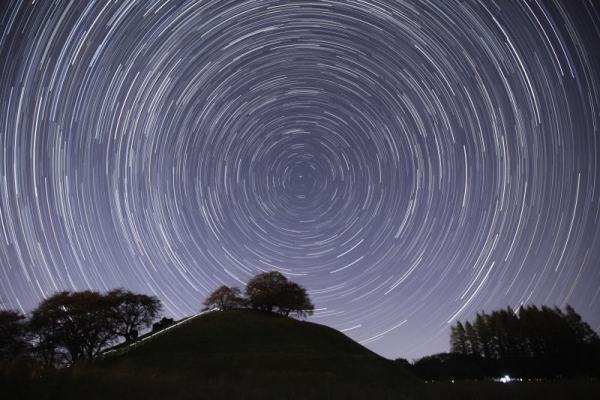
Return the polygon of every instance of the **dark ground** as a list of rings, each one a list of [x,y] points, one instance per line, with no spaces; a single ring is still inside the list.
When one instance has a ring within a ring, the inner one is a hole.
[[[89,365],[47,373],[41,378],[17,367],[0,377],[0,398],[5,399],[82,399],[86,400],[105,399],[258,399],[262,400],[277,399],[413,399],[417,400],[442,399],[497,399],[508,400],[600,399],[600,381],[587,380],[501,383],[489,382],[424,383],[400,365],[377,355],[335,330],[325,326],[253,311],[231,311],[209,313],[161,335],[144,345]]]

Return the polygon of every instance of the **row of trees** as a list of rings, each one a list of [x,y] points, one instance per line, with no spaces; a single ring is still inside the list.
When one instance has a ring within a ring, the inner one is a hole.
[[[160,301],[155,297],[119,289],[115,289],[104,294],[93,291],[72,292],[66,291],[57,293],[41,302],[32,312],[29,318],[14,310],[0,311],[0,361],[9,360],[23,355],[32,357],[46,366],[66,365],[94,358],[105,349],[119,341],[129,342],[136,339],[140,330],[150,327],[153,321],[157,319],[162,308]]]
[[[307,293],[306,289],[296,283],[289,280],[281,273],[274,271],[259,274],[252,278],[245,287],[245,297],[239,288],[233,287],[221,286],[208,296],[204,302],[205,310],[214,309],[227,310],[243,308],[249,308],[278,313],[287,316],[294,315],[300,317],[305,317],[313,313],[314,307]]]
[[[596,344],[600,341],[598,335],[581,317],[571,306],[567,306],[565,312],[556,307],[552,308],[545,306],[539,308],[533,305],[520,308],[518,314],[509,308],[492,312],[492,314],[478,313],[473,323],[467,321],[464,325],[458,321],[451,329],[451,352],[468,355],[476,355],[486,358],[499,359],[529,357],[560,356],[565,353],[572,354],[578,354],[588,346]]]
[[[464,323],[458,322],[452,327],[450,340],[451,352],[428,356],[414,362],[411,367],[415,373],[425,379],[480,379],[507,375],[526,378],[589,376],[600,377],[600,337],[581,317],[572,307],[567,306],[565,311],[545,306],[539,307],[532,305],[519,308],[517,314],[510,308],[495,311],[489,314],[479,312],[474,320]]]

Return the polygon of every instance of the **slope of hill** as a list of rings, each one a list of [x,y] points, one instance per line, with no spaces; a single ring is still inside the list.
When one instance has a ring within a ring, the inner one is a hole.
[[[333,396],[343,395],[360,398],[370,392],[382,397],[388,390],[396,399],[403,389],[409,390],[418,384],[416,379],[403,368],[363,347],[338,331],[325,326],[266,313],[246,310],[207,313],[121,355],[109,357],[101,363],[103,367],[116,371],[134,371],[152,380],[166,380],[192,386],[202,387],[207,394],[217,388],[221,393],[230,391],[232,398],[239,398],[241,393],[250,398],[322,398],[328,393]]]

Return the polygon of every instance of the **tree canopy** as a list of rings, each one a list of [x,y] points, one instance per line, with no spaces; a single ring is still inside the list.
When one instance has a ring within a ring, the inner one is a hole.
[[[25,316],[18,312],[13,310],[0,310],[0,360],[8,360],[17,356],[29,347]]]
[[[241,292],[239,288],[235,287],[231,288],[227,286],[223,285],[217,289],[209,295],[203,303],[205,306],[205,310],[213,309],[217,308],[221,310],[227,310],[239,308],[243,305],[243,300],[241,296]]]
[[[112,324],[114,330],[117,335],[125,339],[126,342],[136,339],[141,329],[150,327],[159,314],[162,309],[162,305],[156,297],[143,294],[134,293],[123,289],[116,289],[107,293],[108,301],[112,303],[111,307],[113,308],[111,318],[113,319]]]
[[[225,286],[221,286],[209,295],[204,302],[205,310],[217,308],[223,310],[233,309],[243,307],[248,307],[259,310],[278,313],[287,316],[305,317],[313,314],[314,308],[305,288],[296,283],[288,280],[282,273],[275,271],[258,274],[250,280],[245,289],[245,299],[238,288],[232,288]]]
[[[570,305],[563,311],[556,307],[552,308],[545,306],[539,307],[532,305],[520,308],[516,314],[510,307],[487,314],[482,312],[477,314],[473,322],[457,323],[451,327],[450,343],[451,351],[454,355],[465,356],[482,360],[480,364],[499,366],[505,370],[513,370],[517,375],[552,376],[559,374],[572,375],[576,373],[593,374],[599,373],[598,364],[600,360],[600,339],[596,333]],[[464,357],[455,357],[451,360],[465,360]]]
[[[293,314],[301,317],[305,317],[312,314],[314,310],[314,307],[307,293],[306,289],[293,282],[288,282],[283,286],[280,303],[278,306],[279,312],[286,316]]]
[[[557,351],[576,354],[578,347],[585,345],[592,345],[600,343],[597,333],[587,324],[581,318],[572,307],[567,306],[565,312],[556,307],[552,308],[545,306],[539,308],[533,305],[520,308],[518,314],[509,308],[495,311],[490,314],[478,313],[473,323],[468,322],[464,327],[459,321],[451,329],[451,352],[469,355],[476,355],[486,358],[498,359],[510,357],[537,357],[549,355],[555,355]]]
[[[299,285],[290,281],[282,274],[276,271],[272,271],[259,274],[254,277],[248,282],[245,292],[249,303],[252,308],[272,312],[276,312],[287,316],[292,315],[302,316],[313,315],[314,307],[305,289]]]
[[[91,359],[99,355],[102,351],[122,338],[127,342],[137,338],[139,330],[149,327],[158,316],[162,308],[160,301],[155,297],[131,292],[123,289],[116,289],[104,294],[93,291],[70,292],[66,291],[56,293],[43,301],[32,312],[27,327],[31,336],[32,352],[46,365],[63,365]]]
[[[166,328],[174,324],[174,322],[173,318],[164,317],[152,325],[152,332],[157,332]]]
[[[33,311],[30,322],[31,328],[37,340],[37,348],[42,350],[48,364],[57,361],[70,363],[92,358],[99,354],[101,350],[115,341],[117,335],[112,324],[113,312],[113,304],[110,299],[97,292],[88,291],[76,292],[63,291],[55,294],[45,300]]]

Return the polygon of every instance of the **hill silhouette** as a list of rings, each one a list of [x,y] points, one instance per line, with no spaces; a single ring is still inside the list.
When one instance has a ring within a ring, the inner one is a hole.
[[[265,312],[246,310],[232,310],[206,313],[121,354],[109,356],[99,363],[102,367],[115,371],[136,371],[140,376],[202,386],[207,389],[217,386],[226,391],[233,391],[232,396],[237,399],[242,392],[249,398],[301,398],[345,395],[349,398],[362,398],[370,393],[382,397],[389,390],[390,397],[398,398],[399,392],[411,390],[419,384],[412,374],[399,365],[372,352],[333,328],[309,322],[297,320]]]

